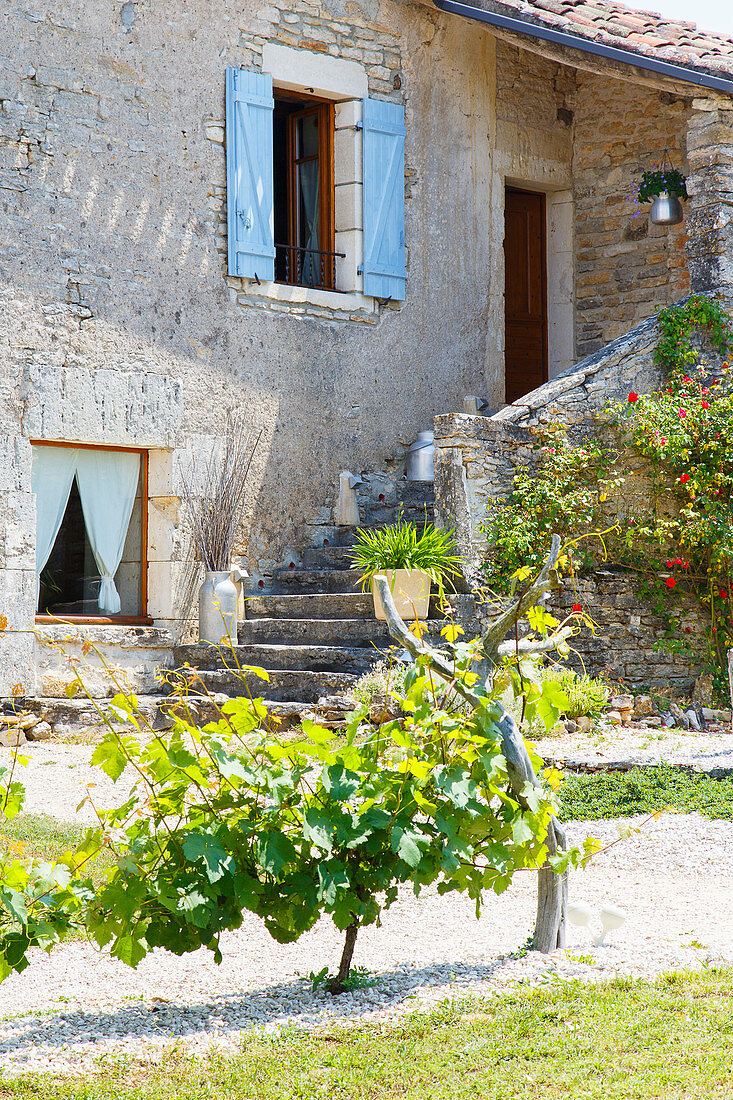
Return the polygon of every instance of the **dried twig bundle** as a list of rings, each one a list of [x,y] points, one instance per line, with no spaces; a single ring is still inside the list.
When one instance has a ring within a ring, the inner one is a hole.
[[[246,492],[249,471],[262,434],[261,429],[255,439],[253,429],[246,426],[240,418],[230,415],[220,450],[210,454],[207,459],[195,461],[188,471],[181,469],[182,495],[189,513],[193,540],[197,555],[208,572],[220,572],[230,569],[232,552]]]

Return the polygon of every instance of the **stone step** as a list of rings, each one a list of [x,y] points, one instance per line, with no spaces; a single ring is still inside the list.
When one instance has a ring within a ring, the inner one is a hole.
[[[385,624],[371,617],[348,619],[335,617],[330,619],[284,618],[252,618],[239,623],[239,645],[268,644],[305,644],[334,646],[369,647],[376,644],[382,647],[390,645],[391,641]],[[427,623],[429,634],[438,633],[444,623],[438,620]]]
[[[350,568],[353,558],[353,551],[351,547],[329,545],[320,547],[310,547],[303,550],[302,555],[302,563],[304,568],[309,569],[327,568],[344,570]],[[358,576],[358,570],[354,574]]]
[[[345,672],[360,675],[371,667],[380,657],[381,651],[372,647],[356,647],[309,644],[287,644],[258,643],[241,645],[222,650],[212,645],[175,646],[173,653],[174,664],[176,668],[186,665],[202,670],[214,670],[228,667],[235,670],[239,667],[256,666],[265,668],[269,671],[284,671]]]
[[[345,549],[352,547],[357,539],[358,529],[369,528],[370,524],[365,520],[356,527],[333,527],[321,528],[317,539],[307,549],[317,549],[331,547]],[[418,515],[409,517],[416,527],[419,533],[423,532],[425,524],[422,509]],[[397,516],[396,511],[389,518],[388,523],[396,523]],[[373,526],[377,527],[387,522],[384,518],[381,522],[375,522]],[[433,522],[433,517],[429,514],[427,522]],[[386,506],[377,505],[380,510]]]
[[[252,673],[244,674],[224,668],[200,670],[199,679],[191,690],[200,691],[202,685],[209,692],[219,692],[233,697],[249,694],[253,697],[265,698],[279,703],[286,702],[314,703],[325,696],[346,691],[358,680],[358,675],[340,672],[318,672],[303,670],[271,670],[268,682]]]
[[[373,526],[390,525],[401,521],[414,523],[420,530],[425,524],[434,522],[435,512],[434,504],[426,503],[412,503],[406,504],[401,507],[384,503],[375,502],[369,504],[365,510],[363,526]]]
[[[273,575],[273,589],[276,594],[297,593],[358,593],[362,587],[358,571],[346,569],[295,569],[277,570]]]
[[[397,482],[396,493],[398,501],[406,504],[411,503],[435,503],[435,491],[433,482],[412,482],[405,480],[401,480]]]
[[[271,619],[275,618],[312,620],[351,619],[374,619],[373,601],[370,593],[308,593],[306,594],[268,594],[247,596],[245,602],[247,619]]]

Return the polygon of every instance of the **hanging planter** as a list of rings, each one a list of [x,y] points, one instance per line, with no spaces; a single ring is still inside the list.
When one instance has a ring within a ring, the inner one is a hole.
[[[651,224],[666,225],[673,225],[681,223],[684,217],[682,205],[682,201],[688,198],[685,178],[678,169],[672,168],[664,162],[661,167],[644,172],[638,189],[637,198],[639,203],[651,202],[650,218]]]

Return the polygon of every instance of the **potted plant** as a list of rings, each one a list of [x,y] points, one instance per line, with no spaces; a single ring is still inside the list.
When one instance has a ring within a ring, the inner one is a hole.
[[[685,178],[680,171],[663,163],[661,167],[656,167],[644,172],[638,189],[637,198],[640,203],[651,202],[650,220],[653,224],[672,225],[682,222],[683,216],[681,201],[688,198]]]
[[[373,577],[378,574],[387,576],[398,613],[405,620],[424,619],[428,617],[431,586],[436,585],[440,598],[444,598],[446,583],[459,572],[459,563],[453,531],[438,528],[430,522],[420,535],[414,523],[399,521],[395,524],[371,530],[359,529],[352,553],[352,568],[360,570],[362,575],[362,590],[371,587],[376,619],[385,621],[384,609],[373,585]]]
[[[237,645],[238,593],[235,581],[247,575],[239,569],[233,578],[231,559],[241,519],[249,471],[262,431],[253,442],[252,432],[241,421],[230,416],[221,446],[204,459],[198,458],[186,471],[180,470],[183,499],[187,509],[196,554],[206,571],[199,593],[199,643]]]

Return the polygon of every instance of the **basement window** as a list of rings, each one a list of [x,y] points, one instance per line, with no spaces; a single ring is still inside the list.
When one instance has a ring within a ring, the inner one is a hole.
[[[146,622],[146,574],[147,452],[141,450],[102,448],[83,445],[50,444],[34,443],[32,479],[36,502],[37,619],[121,623]]]

